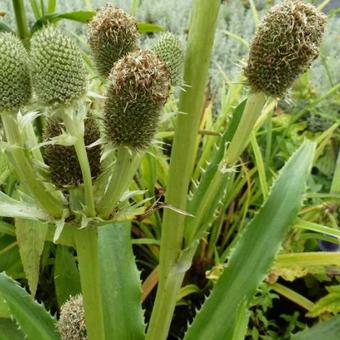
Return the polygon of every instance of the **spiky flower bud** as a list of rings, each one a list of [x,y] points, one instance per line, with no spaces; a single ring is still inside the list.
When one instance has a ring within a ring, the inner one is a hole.
[[[183,49],[179,40],[174,34],[168,32],[163,34],[162,34],[155,44],[152,49],[163,63],[165,64],[169,72],[171,79],[171,85],[179,85],[182,80],[182,76],[184,60],[184,54]]]
[[[107,5],[96,13],[96,14],[89,24],[88,37],[89,44],[92,50],[97,66],[98,71],[102,76],[107,77],[114,63],[122,57],[137,47],[137,40],[139,36],[136,20],[127,14],[122,10],[111,5]]]
[[[14,110],[26,104],[29,100],[31,96],[31,84],[29,70],[29,65],[27,53],[20,40],[10,33],[0,33],[0,112]]]
[[[58,327],[61,334],[61,340],[87,340],[87,334],[85,322],[85,314],[82,295],[78,295],[73,297],[72,297],[61,307],[61,311],[60,316],[58,323]]]
[[[57,104],[68,103],[80,97],[85,93],[86,87],[86,74],[84,65],[79,47],[67,36],[59,29],[50,26],[40,31],[33,36],[31,43],[32,77],[34,88],[39,99],[48,105],[53,104]]]
[[[325,24],[325,16],[314,7],[299,0],[286,0],[282,4],[274,6],[265,17],[259,27],[256,35],[252,43],[247,66],[245,68],[245,74],[248,79],[250,85],[254,91],[261,91],[272,96],[282,96],[291,85],[296,78],[308,68],[313,60],[317,58]]]
[[[82,173],[74,147],[55,144],[51,145],[46,145],[43,150],[44,159],[49,168],[51,180],[57,187],[72,186],[82,183]],[[99,174],[100,170],[100,162],[101,148],[99,144],[86,149],[90,166],[92,178],[96,178]],[[100,138],[100,132],[95,120],[93,117],[89,117],[85,122],[84,137],[85,145],[89,146]],[[46,140],[61,135],[63,128],[62,123],[55,119],[50,119],[47,124],[44,130],[44,139]]]
[[[130,147],[134,149],[142,149],[147,147],[152,140],[158,124],[159,114],[169,95],[170,81],[168,73],[165,66],[152,51],[144,50],[137,50],[120,59],[115,65],[110,74],[110,84],[105,105],[104,114],[106,134],[108,139],[115,145],[121,145]]]

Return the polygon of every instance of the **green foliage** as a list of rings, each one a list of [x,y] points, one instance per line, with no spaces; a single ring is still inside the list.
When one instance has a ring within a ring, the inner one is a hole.
[[[54,268],[54,282],[56,294],[56,298],[59,306],[62,306],[71,296],[80,295],[81,291],[79,273],[76,263],[76,260],[67,246],[57,246]]]
[[[129,54],[118,61],[113,68],[110,74],[110,84],[105,105],[104,114],[106,139],[116,145],[127,146],[133,149],[144,149],[151,143],[157,128],[161,108],[165,103],[169,94],[170,80],[166,69],[164,65],[153,52],[146,50],[137,50]]]
[[[136,20],[122,10],[111,5],[108,5],[98,11],[89,24],[88,35],[89,46],[91,47],[98,71],[104,78],[108,77],[113,66],[113,64],[128,53],[136,49],[137,45],[138,33]]]
[[[251,86],[254,91],[261,91],[273,96],[282,96],[292,84],[294,80],[308,68],[313,60],[318,56],[322,35],[324,31],[325,20],[325,16],[314,7],[301,1],[296,1],[286,0],[283,4],[273,7],[268,13],[261,24],[251,45],[248,63],[245,69],[245,74]]]
[[[4,130],[0,156],[0,268],[34,292],[39,281],[36,297],[58,316],[59,308],[71,297],[81,293],[84,300],[76,303],[82,310],[72,314],[85,332],[85,321],[88,339],[134,338],[143,340],[146,327],[141,306],[140,275],[143,282],[143,301],[145,320],[149,320],[147,339],[183,338],[188,322],[194,322],[186,336],[231,339],[287,339],[295,332],[319,321],[305,318],[312,316],[322,319],[338,312],[337,276],[340,253],[319,251],[324,242],[337,242],[339,213],[337,184],[340,166],[336,164],[339,142],[338,100],[337,47],[334,43],[339,20],[331,18],[316,68],[299,78],[292,89],[292,100],[277,102],[260,93],[247,95],[240,67],[249,48],[248,41],[264,11],[277,1],[162,0],[132,1],[130,11],[143,22],[138,22],[111,4],[100,11],[90,24],[89,34],[98,33],[97,45],[106,39],[113,55],[106,60],[108,72],[114,66],[109,81],[98,77],[86,46],[85,23],[95,15],[93,8],[101,7],[100,1],[86,1],[86,10],[77,10],[85,5],[79,0],[67,2],[29,0],[33,11],[24,13],[23,0],[17,0],[15,8],[17,34],[28,48],[33,31],[33,46],[38,37],[64,19],[63,26],[73,34],[82,47],[81,53],[90,74],[89,91],[74,91],[74,98],[66,98],[65,93],[49,102],[39,96],[17,114],[2,113]],[[288,32],[300,34],[299,38],[318,43],[323,27],[313,35],[304,35],[305,29],[314,32],[309,19],[323,20],[309,4],[288,0],[271,11],[270,18],[281,8],[289,9],[290,17],[282,23],[282,36],[292,38]],[[74,79],[60,83],[60,73],[72,75],[63,58],[70,54],[82,62],[77,44],[71,42],[78,52],[71,54],[69,40],[58,31],[58,46],[50,39],[37,59],[31,62],[35,76],[44,69],[34,67],[36,61],[47,63],[58,58],[51,75],[62,92]],[[287,82],[297,70],[295,61],[317,54],[318,47],[292,41],[297,48],[289,56],[281,54],[290,48],[280,36],[273,41],[276,70],[271,72],[267,62],[265,71],[275,76],[284,71]],[[317,143],[312,174],[308,179],[304,203],[286,236],[284,231],[301,196],[304,179],[299,170],[306,170],[311,159],[293,157],[296,167],[289,160],[282,173],[278,173],[289,157],[307,137]],[[22,338],[17,321],[9,322],[8,303],[0,300],[0,337]],[[148,34],[141,37],[141,46],[154,46],[153,50],[113,51],[115,44],[129,43],[129,38],[118,40],[124,35],[123,28],[130,32],[135,49],[139,32],[171,31],[178,34]],[[185,77],[186,84],[167,95],[175,77],[170,70],[179,70],[183,55],[179,42],[184,45],[189,31]],[[76,174],[76,181],[58,185],[51,180],[53,167],[46,157],[47,151],[58,147],[60,152],[54,158],[60,182]],[[90,146],[101,136],[96,128],[92,140],[87,142],[88,107],[107,137]],[[26,308],[20,319],[30,318],[27,324],[38,329],[42,309]],[[337,328],[335,320],[308,330],[320,338],[319,327],[331,338]],[[5,16],[7,26],[0,23],[0,31],[10,31],[14,26],[10,14]],[[45,133],[52,124],[45,120],[46,115],[59,121],[50,137]],[[210,289],[214,291],[200,312],[195,313]],[[0,16],[10,11],[6,0],[1,5]],[[128,12],[129,1],[114,0]],[[272,267],[271,262],[281,241],[280,253]],[[98,21],[98,16],[106,11],[114,15]],[[268,22],[258,28],[274,27],[277,21]],[[282,185],[282,177],[288,167],[289,173]],[[153,288],[159,284],[156,302]],[[16,306],[20,312],[26,307],[25,303]],[[295,26],[290,30],[284,28],[293,21]],[[263,55],[258,61],[273,61]],[[209,57],[214,39],[214,48],[211,62]],[[268,206],[273,194],[276,204]],[[258,286],[265,276],[268,283]],[[90,154],[98,149],[93,161]],[[189,13],[193,27],[188,27]],[[157,143],[148,148],[154,137]],[[275,186],[269,196],[271,182]],[[325,296],[324,285],[330,289]],[[283,213],[280,207],[290,207]]]
[[[337,316],[333,318],[326,321],[321,322],[315,326],[291,337],[292,340],[319,340],[320,338],[324,338],[328,340],[337,340],[339,336],[340,326],[340,316]]]
[[[203,339],[207,337],[211,339],[228,339],[232,334],[235,321],[234,312],[243,298],[249,303],[257,287],[261,283],[270,267],[284,237],[295,217],[301,204],[306,181],[314,155],[315,147],[313,143],[306,141],[290,159],[282,170],[279,177],[274,183],[268,198],[253,220],[249,223],[241,235],[232,251],[226,268],[217,282],[210,296],[203,306],[186,334],[185,339]]]
[[[39,99],[46,105],[68,103],[73,100],[77,99],[85,94],[86,84],[86,75],[84,66],[79,48],[73,41],[60,30],[50,26],[38,32],[32,38],[31,45],[32,79],[34,89]]]
[[[163,63],[165,64],[170,74],[171,82],[172,85],[180,85],[182,81],[182,77],[184,61],[184,54],[183,49],[179,40],[174,34],[168,32],[161,35],[155,43],[152,49]]]
[[[6,319],[0,319],[0,329],[1,339],[4,340],[20,340],[24,339],[24,335],[18,328],[18,326],[14,320]]]
[[[27,292],[18,285],[18,283],[3,273],[0,273],[0,293],[2,297],[6,302],[12,316],[16,321],[25,335],[29,338],[34,339],[51,340],[53,339],[58,340],[59,338],[58,332],[56,326],[56,322],[44,308],[36,302],[33,299]]]
[[[24,269],[26,277],[27,278],[31,294],[33,297],[35,296],[39,279],[40,269],[40,260],[43,250],[47,232],[48,228],[46,224],[39,221],[20,219],[19,218],[15,220],[15,227],[16,237],[18,242],[20,254]]]
[[[31,97],[31,84],[28,58],[27,53],[20,40],[11,33],[0,33],[0,94],[1,92],[0,101],[0,112],[5,111],[10,111],[18,109],[27,103]]]
[[[309,311],[308,315],[312,317],[320,316],[320,315],[329,313],[332,314],[336,314],[340,312],[340,286],[338,285],[336,286],[331,286],[327,287],[328,294],[315,303],[314,307]]]
[[[127,222],[118,222],[101,227],[99,234],[99,250],[101,273],[101,291],[105,302],[104,316],[106,323],[106,338],[109,339],[114,334],[117,339],[144,339],[144,314],[140,304],[141,296],[140,276],[136,266],[135,259],[132,250],[132,246],[130,236],[130,224]],[[112,292],[120,292],[117,294],[112,294]]]

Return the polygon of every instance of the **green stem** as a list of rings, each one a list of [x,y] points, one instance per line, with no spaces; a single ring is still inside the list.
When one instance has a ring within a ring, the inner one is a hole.
[[[295,303],[301,307],[309,311],[314,307],[314,303],[300,294],[289,288],[285,286],[278,283],[274,283],[274,284],[269,285],[274,291],[285,297],[291,301]]]
[[[114,206],[119,200],[128,187],[132,180],[138,168],[141,159],[144,153],[131,150],[124,146],[119,146],[117,150],[117,156],[112,175],[111,177],[106,191],[100,200],[97,207],[98,214],[103,218],[108,218],[112,212]]]
[[[75,236],[81,283],[82,292],[84,304],[87,333],[88,340],[104,340],[105,338],[104,321],[102,299],[100,285],[100,274],[98,250],[98,233],[96,228],[92,229],[89,228],[85,229],[77,229],[75,232]]]
[[[311,267],[323,266],[338,265],[340,262],[340,253],[320,252],[306,252],[302,253],[293,253],[278,255],[274,264],[274,268],[279,270],[282,268],[294,268],[302,267],[308,269]]]
[[[66,111],[63,115],[63,120],[66,128],[69,133],[76,138],[74,146],[77,156],[81,170],[84,184],[86,211],[88,216],[93,217],[96,215],[93,193],[92,181],[91,170],[84,141],[84,136],[83,129],[79,129],[78,124],[74,124],[77,120],[71,118],[70,111]]]
[[[166,203],[180,209],[186,210],[187,194],[196,157],[196,144],[206,84],[218,14],[220,6],[220,0],[194,0],[193,4],[184,71],[184,82],[189,86],[180,94],[179,111],[186,113],[178,115],[171,157],[166,197]],[[154,339],[160,340],[166,339],[176,301],[176,296],[180,288],[184,274],[183,270],[177,270],[177,260],[182,248],[185,216],[169,209],[165,209],[162,230],[160,258],[160,279],[154,308],[152,314],[147,335],[147,340]]]
[[[340,150],[337,157],[337,159],[335,169],[332,181],[330,192],[333,193],[340,193]]]
[[[246,106],[243,113],[239,124],[231,142],[227,150],[225,157],[227,163],[231,165],[237,161],[241,154],[249,143],[251,133],[254,127],[257,120],[260,116],[263,108],[266,101],[266,96],[261,91],[256,93],[250,93],[247,100]]]
[[[20,180],[34,196],[34,197],[39,203],[48,213],[50,215],[56,218],[62,217],[63,207],[62,202],[52,195],[37,178],[36,173],[31,163],[24,150],[21,135],[18,127],[18,123],[13,113],[2,113],[2,120],[8,142],[12,147],[10,151],[15,161],[15,168]]]
[[[27,21],[25,8],[24,5],[24,1],[22,0],[12,0],[13,7],[15,15],[17,28],[17,33],[19,37],[23,42],[26,47],[30,46],[29,45],[30,32]]]

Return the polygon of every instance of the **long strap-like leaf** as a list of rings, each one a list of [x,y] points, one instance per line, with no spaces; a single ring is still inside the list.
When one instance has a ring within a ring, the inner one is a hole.
[[[322,339],[329,340],[338,340],[340,337],[340,314],[327,321],[321,322],[309,329],[298,333],[292,336],[291,340],[318,340]]]
[[[105,333],[107,339],[137,340],[144,339],[144,330],[145,326],[141,304],[141,287],[140,280],[132,250],[129,222],[117,222],[99,228],[99,250],[104,313]]]
[[[34,301],[32,297],[22,288],[20,287],[18,283],[3,273],[0,273],[0,295],[6,302],[13,317],[19,325],[22,331],[27,337],[27,339],[42,340],[55,340],[60,339],[56,326],[56,322],[48,312],[43,307],[43,306]]]
[[[259,212],[247,226],[232,252],[227,267],[216,284],[210,296],[201,309],[185,336],[185,340],[199,340],[207,339],[211,340],[232,339],[235,314],[239,305],[243,299],[250,301],[258,286],[264,278],[271,265],[289,227],[295,218],[301,203],[305,188],[306,181],[312,162],[315,148],[315,144],[310,141],[306,141],[290,159],[282,170],[279,177],[273,186],[269,196]]]

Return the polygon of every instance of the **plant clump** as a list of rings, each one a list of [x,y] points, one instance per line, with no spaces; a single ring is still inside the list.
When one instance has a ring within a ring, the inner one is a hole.
[[[319,49],[325,25],[325,15],[318,11],[314,6],[298,0],[286,0],[281,4],[274,6],[268,13],[260,25],[256,35],[251,45],[248,62],[244,71],[250,85],[254,91],[261,91],[269,95],[276,97],[282,96],[288,89],[296,78],[304,72],[319,55]]]
[[[82,173],[74,146],[68,146],[56,144],[45,145],[43,154],[46,163],[49,167],[49,171],[51,180],[57,187],[61,188],[67,186],[74,186],[83,182]],[[84,121],[84,137],[85,145],[89,146],[100,138],[100,131],[94,117],[90,117]],[[95,178],[99,175],[100,169],[101,145],[95,145],[87,149],[87,156],[89,161],[92,177]],[[61,122],[54,118],[53,119],[49,119],[44,130],[44,139],[47,140],[60,135],[63,131],[63,127]]]
[[[184,62],[184,54],[183,49],[179,40],[174,34],[168,32],[163,34],[162,34],[155,44],[152,49],[156,54],[159,58],[166,66],[169,72],[171,79],[171,85],[180,85],[182,78],[182,74]]]
[[[114,63],[128,53],[137,48],[137,40],[139,36],[136,20],[122,10],[111,5],[108,5],[99,10],[89,24],[88,37],[89,44],[92,50],[98,71],[103,77],[108,77],[109,74]]]
[[[28,57],[27,53],[20,40],[16,36],[11,33],[0,33],[0,112],[5,111],[11,111],[17,109],[26,104],[30,100],[32,91],[31,86],[30,74]]]
[[[60,318],[58,322],[58,327],[61,334],[61,340],[87,340],[87,334],[85,320],[85,314],[82,295],[80,294],[70,298],[61,308]]]
[[[113,68],[109,76],[110,84],[104,110],[104,116],[106,133],[107,139],[116,145],[125,146],[135,149],[144,149],[151,143],[158,124],[160,110],[165,103],[169,95],[170,83],[169,75],[165,66],[153,52],[148,50],[137,50],[127,55],[118,61]]]
[[[34,35],[31,42],[32,78],[35,91],[39,99],[46,105],[70,103],[72,101],[79,98],[84,95],[86,88],[86,72],[79,47],[67,36],[59,29],[49,26]]]

